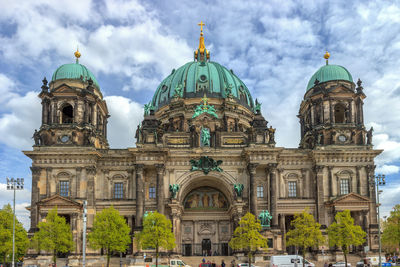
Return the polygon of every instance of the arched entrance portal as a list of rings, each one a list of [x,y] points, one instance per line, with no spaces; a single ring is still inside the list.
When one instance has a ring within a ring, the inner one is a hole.
[[[231,204],[227,197],[220,190],[215,187],[207,186],[201,186],[191,190],[184,198],[182,203],[183,209],[181,229],[182,237],[182,254],[185,256],[225,256],[230,255],[230,250],[228,245],[233,229],[230,211]]]

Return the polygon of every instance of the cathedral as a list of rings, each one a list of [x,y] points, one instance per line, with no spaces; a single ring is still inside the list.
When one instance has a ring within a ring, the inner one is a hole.
[[[135,131],[136,146],[123,149],[110,149],[107,139],[107,123],[110,116],[98,82],[90,70],[79,62],[80,52],[75,52],[76,62],[62,65],[54,71],[50,83],[44,78],[39,96],[42,106],[42,119],[40,127],[34,134],[35,143],[32,150],[23,153],[32,160],[32,188],[30,212],[31,234],[37,231],[37,225],[55,205],[60,215],[65,217],[72,229],[75,247],[71,255],[82,254],[83,202],[87,201],[88,220],[87,224],[89,233],[96,213],[112,205],[126,220],[133,234],[141,229],[142,221],[147,212],[157,211],[166,215],[172,222],[177,245],[171,253],[184,256],[219,255],[232,255],[236,253],[227,245],[240,219],[247,211],[259,217],[263,226],[262,234],[268,238],[268,254],[293,253],[293,247],[286,246],[285,235],[295,214],[307,209],[321,225],[323,231],[333,222],[336,212],[348,209],[357,224],[367,233],[366,245],[373,251],[378,250],[378,234],[376,193],[373,181],[375,167],[373,159],[383,151],[372,149],[372,129],[368,130],[364,127],[363,102],[366,96],[360,80],[355,83],[349,71],[342,66],[329,64],[329,52],[324,57],[326,61],[311,77],[305,88],[304,98],[299,105],[300,139],[298,148],[276,147],[275,130],[261,113],[261,103],[252,97],[250,91],[233,71],[211,60],[210,52],[206,49],[201,22],[199,44],[193,60],[174,70],[156,88],[153,98],[144,107],[144,119]],[[333,250],[327,244],[314,249],[316,256]],[[126,255],[133,257],[139,253],[133,241]],[[87,253],[97,255],[102,252],[87,248]],[[360,251],[363,247],[355,247],[353,251]]]

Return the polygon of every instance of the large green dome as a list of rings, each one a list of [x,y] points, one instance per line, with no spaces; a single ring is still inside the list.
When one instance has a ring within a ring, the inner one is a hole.
[[[98,83],[95,77],[90,71],[90,70],[83,65],[78,63],[72,63],[70,64],[65,64],[59,67],[54,73],[52,77],[53,82],[57,80],[68,79],[73,79],[80,80],[84,82],[87,82],[90,78],[93,80],[93,84],[99,88],[100,88]]]
[[[158,87],[151,102],[152,107],[156,110],[170,102],[174,98],[175,88],[180,87],[182,88],[182,99],[202,97],[205,93],[210,98],[226,98],[228,93],[230,92],[234,99],[235,98],[243,105],[248,107],[253,110],[254,108],[254,103],[249,91],[243,82],[230,70],[215,62],[209,61],[198,61],[189,62],[176,70],[174,69],[170,75],[164,79]]]
[[[319,83],[330,81],[341,80],[346,81],[353,82],[352,76],[351,75],[349,71],[345,68],[341,66],[337,65],[324,65],[326,66],[322,66],[317,72],[316,71],[309,81],[307,87],[307,91],[313,87],[314,87],[315,80],[319,80]]]

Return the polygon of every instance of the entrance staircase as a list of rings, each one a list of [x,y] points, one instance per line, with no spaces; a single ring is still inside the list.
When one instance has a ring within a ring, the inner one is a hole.
[[[184,262],[192,267],[198,267],[200,263],[202,263],[203,257],[206,261],[206,262],[210,261],[211,263],[215,262],[216,264],[216,266],[221,266],[221,263],[223,259],[227,267],[230,267],[231,261],[236,258],[233,256],[190,256],[188,257],[181,257],[181,258]]]

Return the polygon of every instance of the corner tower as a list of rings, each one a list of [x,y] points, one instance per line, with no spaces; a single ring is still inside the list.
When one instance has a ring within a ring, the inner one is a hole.
[[[327,51],[324,56],[326,60],[326,65],[322,66],[311,78],[307,86],[307,90],[301,103],[298,118],[299,116],[301,127],[301,138],[300,147],[312,149],[319,146],[336,145],[371,146],[372,140],[372,129],[368,131],[365,130],[363,115],[363,101],[366,97],[363,91],[362,83],[359,79],[356,86],[350,73],[347,69],[341,66],[327,64],[330,55]]]
[[[42,92],[38,95],[42,100],[42,123],[39,131],[35,131],[34,136],[35,142],[35,146],[55,146],[59,145],[70,146],[91,146],[97,148],[108,148],[107,135],[107,120],[109,116],[107,106],[103,98],[98,82],[92,73],[84,65],[79,64],[80,52],[77,50],[74,54],[76,58],[76,63],[62,65],[55,71],[49,84],[46,78],[43,79]]]

